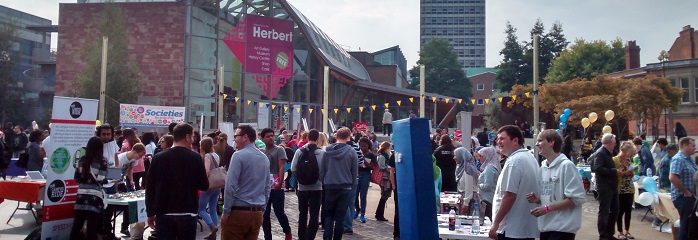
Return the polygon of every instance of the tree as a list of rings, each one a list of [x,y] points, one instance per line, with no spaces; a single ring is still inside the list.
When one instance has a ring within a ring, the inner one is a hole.
[[[542,20],[538,19],[530,31],[531,35],[531,42],[526,42],[518,43],[514,35],[516,30],[509,22],[505,31],[507,34],[507,38],[504,49],[499,53],[503,55],[506,53],[514,53],[506,59],[497,67],[501,69],[497,77],[497,85],[500,90],[507,92],[511,90],[511,86],[518,84],[524,85],[533,82],[533,34],[539,34],[539,56],[538,60],[539,66],[539,79],[543,80],[547,74],[553,59],[558,56],[566,48],[569,43],[566,39],[563,32],[561,23],[555,22],[549,31],[545,33],[545,28]],[[521,51],[521,56],[517,53]],[[499,74],[502,74],[501,78]]]
[[[13,45],[18,42],[20,35],[18,22],[11,20],[0,24],[0,99],[2,108],[0,112],[2,122],[8,121],[21,122],[26,122],[23,106],[24,92],[19,86],[17,80],[13,74],[16,63],[20,61],[19,52],[13,49]]]
[[[516,34],[517,29],[512,26],[509,21],[507,23],[505,32],[507,35],[507,39],[504,43],[504,47],[499,53],[504,57],[498,68],[500,69],[496,77],[496,85],[499,90],[509,91],[514,84],[524,84],[522,68],[524,64],[523,57],[523,49],[521,45],[518,41]]]
[[[683,90],[679,88],[673,87],[668,79],[650,75],[645,77],[629,81],[625,91],[619,96],[619,106],[623,107],[625,112],[632,113],[633,119],[642,123],[651,122],[652,135],[658,140],[659,134],[659,123],[662,113],[665,108],[670,108],[675,111],[683,95]]]
[[[484,120],[485,122],[485,126],[491,129],[496,129],[503,126],[502,121],[502,103],[490,103],[485,106],[485,116]],[[492,98],[507,97],[509,93],[497,91],[492,94]]]
[[[472,96],[470,80],[466,77],[461,65],[457,62],[457,55],[453,52],[453,48],[447,40],[443,39],[432,39],[424,45],[420,53],[420,58],[417,65],[425,64],[425,77],[426,82],[425,91],[444,95],[457,98],[466,99]],[[414,66],[409,72],[413,79],[408,88],[413,89],[419,89],[420,79],[420,73],[419,66]]]
[[[545,78],[545,83],[557,83],[567,81],[576,78],[591,78],[598,74],[604,74],[623,70],[625,66],[625,49],[621,39],[617,39],[608,44],[602,40],[587,42],[583,39],[579,39],[568,49],[563,51],[560,56],[554,59],[549,72]]]
[[[87,64],[79,74],[75,91],[81,98],[99,99],[99,94],[101,74],[102,54],[102,36],[108,37],[108,47],[106,95],[105,113],[106,117],[105,122],[111,122],[113,125],[119,121],[119,103],[136,103],[141,90],[141,75],[135,63],[129,59],[128,41],[128,37],[124,28],[124,18],[120,9],[115,3],[106,3],[102,13],[102,18],[97,26],[97,33],[93,40],[84,45],[83,56]]]

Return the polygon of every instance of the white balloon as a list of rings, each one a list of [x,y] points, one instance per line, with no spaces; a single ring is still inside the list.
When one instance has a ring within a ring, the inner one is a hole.
[[[637,203],[643,206],[648,206],[652,204],[654,200],[654,198],[651,193],[647,192],[644,192],[638,196]]]

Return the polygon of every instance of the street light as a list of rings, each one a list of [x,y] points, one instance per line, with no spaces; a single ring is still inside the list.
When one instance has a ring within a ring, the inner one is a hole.
[[[668,61],[669,57],[669,53],[667,51],[663,50],[659,53],[658,59],[661,63],[662,69],[662,77],[665,78],[665,62]],[[665,139],[668,138],[668,134],[667,117],[667,108],[664,108],[664,115],[665,121],[664,125],[665,131]],[[672,141],[673,143],[673,138]]]

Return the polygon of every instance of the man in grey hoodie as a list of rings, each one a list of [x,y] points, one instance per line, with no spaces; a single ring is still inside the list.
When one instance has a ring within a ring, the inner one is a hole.
[[[324,196],[323,208],[326,215],[324,223],[325,231],[323,235],[323,239],[328,240],[330,239],[341,240],[344,228],[342,220],[345,216],[353,189],[356,184],[358,173],[358,156],[353,148],[347,144],[351,136],[351,131],[344,127],[337,130],[335,137],[337,142],[331,145],[326,147],[326,152],[323,158],[320,171],[320,179],[323,184]]]

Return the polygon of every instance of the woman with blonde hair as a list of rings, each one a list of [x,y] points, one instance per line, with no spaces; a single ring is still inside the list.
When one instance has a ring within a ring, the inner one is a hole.
[[[631,218],[633,203],[634,205],[634,186],[632,180],[634,176],[634,167],[629,159],[638,151],[632,141],[625,141],[620,144],[618,156],[612,157],[616,165],[617,173],[619,180],[619,194],[618,196],[619,212],[616,223],[619,234],[617,239],[635,239],[629,232],[629,226]],[[623,230],[623,220],[625,220],[625,234]]]
[[[201,197],[199,199],[199,205],[198,210],[201,217],[207,224],[212,232],[204,239],[216,239],[216,235],[218,230],[218,226],[217,205],[219,196],[222,190],[220,189],[210,189],[207,191],[201,193]],[[209,175],[211,170],[219,167],[220,163],[220,157],[213,151],[213,141],[210,137],[206,137],[201,140],[200,149],[200,154],[204,162],[207,176]],[[208,212],[206,211],[208,206]]]
[[[391,152],[390,153],[391,146],[390,142],[384,140],[379,146],[377,160],[380,172],[382,173],[382,177],[380,186],[381,190],[381,197],[379,201],[378,206],[375,213],[375,219],[378,221],[388,221],[384,216],[385,205],[387,201],[391,196],[392,189],[390,179],[389,180],[390,175],[388,165],[388,159],[390,158]]]
[[[324,150],[326,146],[330,145],[329,144],[327,135],[325,133],[321,132],[319,135],[319,137],[317,143],[317,147]]]

